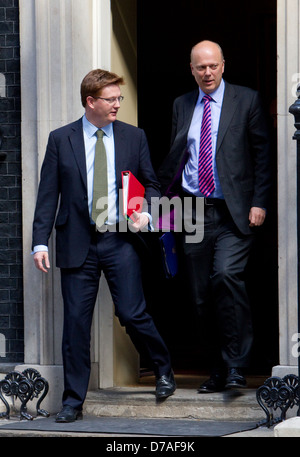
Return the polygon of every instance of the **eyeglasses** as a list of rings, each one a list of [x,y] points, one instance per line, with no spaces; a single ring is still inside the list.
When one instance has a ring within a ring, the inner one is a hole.
[[[115,97],[109,98],[98,97],[100,96],[96,97],[92,97],[95,99],[99,99],[103,100],[109,104],[109,105],[113,105],[117,103],[117,102],[121,103],[124,99],[124,96]]]

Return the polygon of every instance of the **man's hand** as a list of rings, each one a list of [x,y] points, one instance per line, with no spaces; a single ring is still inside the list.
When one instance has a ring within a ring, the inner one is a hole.
[[[47,273],[50,268],[50,265],[48,253],[47,251],[38,251],[40,252],[36,252],[33,256],[36,268],[46,273]]]
[[[252,207],[250,210],[249,217],[249,221],[250,221],[249,225],[250,227],[261,226],[264,222],[266,215],[266,211],[262,208],[256,207]]]
[[[147,215],[145,214],[134,212],[133,213],[131,216],[131,221],[132,219],[133,223],[129,225],[131,230],[136,232],[140,231],[146,226],[149,224],[149,219]]]

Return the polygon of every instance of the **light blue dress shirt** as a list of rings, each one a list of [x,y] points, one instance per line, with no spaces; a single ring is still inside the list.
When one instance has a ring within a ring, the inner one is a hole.
[[[116,179],[115,168],[115,152],[113,126],[113,122],[100,129],[104,131],[103,141],[105,146],[107,158],[108,197],[108,216],[107,225],[113,225],[125,219],[119,210],[119,196]],[[87,173],[88,202],[90,217],[92,212],[93,194],[94,162],[95,154],[95,147],[97,139],[96,133],[98,128],[87,120],[85,114],[83,117],[83,128],[85,148]],[[151,215],[147,212],[142,212],[149,218],[149,230],[153,230],[151,225],[152,221]]]
[[[101,129],[104,133],[103,140],[105,147],[107,159],[108,196],[108,224],[115,224],[119,221],[118,194],[115,172],[115,150],[114,143],[113,124],[111,123]],[[83,131],[85,148],[87,175],[88,203],[90,217],[92,212],[93,194],[94,162],[95,156],[95,147],[97,139],[96,133],[98,128],[87,120],[85,114],[82,121],[83,123]],[[120,219],[123,217],[120,214]]]
[[[200,136],[201,126],[204,104],[201,103],[205,94],[199,87],[199,96],[194,111],[193,116],[189,130],[187,140],[187,149],[189,153],[189,157],[183,172],[182,179],[182,187],[184,191],[199,197],[205,197],[199,190],[198,175],[198,166],[200,142]],[[213,165],[213,170],[215,186],[215,190],[208,198],[224,198],[221,187],[217,171],[215,156],[216,156],[216,149],[218,130],[224,93],[225,85],[223,78],[221,83],[217,89],[211,94],[212,100],[210,103],[211,109],[211,117],[212,123],[211,127],[212,135]]]

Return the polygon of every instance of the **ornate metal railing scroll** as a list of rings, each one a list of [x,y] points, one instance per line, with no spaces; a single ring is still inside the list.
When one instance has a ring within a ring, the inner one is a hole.
[[[41,403],[44,399],[48,392],[49,388],[48,382],[40,374],[36,369],[28,368],[22,372],[14,371],[7,374],[0,382],[0,398],[5,405],[6,411],[0,414],[0,418],[10,419],[10,407],[8,402],[5,397],[12,397],[13,400],[17,399],[21,401],[20,414],[20,418],[23,419],[32,420],[33,416],[27,412],[27,404],[29,400],[33,400],[35,398],[39,398],[36,405],[37,415],[41,415],[45,417],[49,417],[49,413],[45,410],[40,408]]]
[[[266,420],[261,421],[259,425],[265,425],[269,427],[277,423],[286,419],[287,411],[297,405],[299,406],[299,385],[298,376],[290,374],[283,378],[275,377],[271,377],[266,380],[262,386],[257,389],[256,396],[258,403],[266,414]],[[278,409],[281,412],[279,416],[276,416],[275,413]]]

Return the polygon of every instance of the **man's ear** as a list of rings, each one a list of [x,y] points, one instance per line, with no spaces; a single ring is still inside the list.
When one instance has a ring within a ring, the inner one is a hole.
[[[86,105],[90,106],[89,107],[89,108],[94,109],[94,104],[95,100],[92,96],[88,96],[86,99]]]

